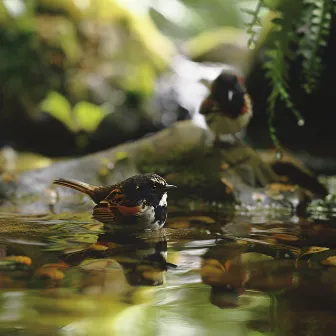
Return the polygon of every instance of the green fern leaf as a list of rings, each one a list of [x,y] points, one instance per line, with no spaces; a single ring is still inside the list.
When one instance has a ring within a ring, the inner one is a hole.
[[[256,30],[261,7],[267,7],[275,13],[276,17],[271,20],[272,24],[272,28],[269,34],[269,44],[265,54],[267,59],[264,63],[265,76],[270,82],[272,89],[268,99],[269,129],[270,136],[275,146],[279,149],[280,145],[274,125],[274,114],[276,104],[278,100],[282,101],[289,110],[297,117],[299,127],[304,124],[304,119],[293,103],[290,92],[289,80],[289,65],[291,61],[296,60],[298,56],[302,58],[302,86],[307,93],[311,93],[317,87],[320,74],[323,68],[322,59],[324,49],[327,45],[330,32],[331,22],[336,7],[331,0],[279,0],[275,2],[266,0],[259,0],[254,13],[250,11],[244,11],[253,17],[251,22],[247,24],[247,30],[250,35],[250,43],[256,44]]]
[[[329,35],[332,15],[331,14],[333,7],[331,0],[303,0],[304,6],[301,22],[301,25],[306,28],[299,44],[299,54],[303,56],[302,71],[302,76],[303,86],[306,92],[309,93],[313,92],[317,86],[320,74],[323,68],[321,59],[323,50],[327,43]]]

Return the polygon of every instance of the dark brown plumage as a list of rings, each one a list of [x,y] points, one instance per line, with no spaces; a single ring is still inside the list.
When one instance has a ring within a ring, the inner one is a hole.
[[[231,72],[223,71],[213,82],[211,85],[209,94],[200,106],[200,113],[203,114],[211,131],[217,136],[229,134],[234,134],[239,132],[247,126],[252,116],[252,105],[251,100],[246,91],[242,78]]]
[[[155,174],[141,174],[129,178],[117,184],[106,186],[94,186],[84,182],[73,179],[68,179],[60,178],[55,180],[54,184],[74,189],[86,194],[93,200],[96,205],[93,210],[93,218],[106,224],[133,224],[147,228],[154,229],[160,228],[164,225],[167,215],[167,191],[176,186],[168,185],[164,179]]]

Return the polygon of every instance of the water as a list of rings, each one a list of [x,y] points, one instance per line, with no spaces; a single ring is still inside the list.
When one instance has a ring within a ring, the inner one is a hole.
[[[0,215],[0,335],[193,335],[332,335],[335,329],[336,255],[335,222],[331,219],[306,219],[264,210],[255,212],[241,212],[230,218],[206,213],[170,214],[169,222],[163,231],[138,233],[106,231],[100,224],[90,219],[89,213],[32,216],[4,213]]]

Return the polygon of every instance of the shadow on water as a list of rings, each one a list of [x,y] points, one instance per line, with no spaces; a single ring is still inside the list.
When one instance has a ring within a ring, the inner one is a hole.
[[[171,213],[165,229],[154,232],[107,231],[102,225],[90,219],[89,213],[36,216],[26,216],[15,214],[1,214],[0,259],[0,335],[170,335],[174,332],[179,335],[329,335],[336,325],[335,319],[336,269],[336,239],[335,221],[331,219],[306,219],[265,212],[241,213],[231,218],[202,213]]]

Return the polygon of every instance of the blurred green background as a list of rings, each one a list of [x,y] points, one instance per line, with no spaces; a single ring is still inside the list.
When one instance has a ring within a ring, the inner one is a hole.
[[[0,145],[10,145],[19,150],[39,152],[49,156],[77,155],[109,147],[130,139],[134,139],[164,127],[156,122],[158,111],[152,103],[157,79],[163,73],[167,72],[174,57],[181,51],[196,60],[203,60],[202,56],[224,41],[245,46],[246,37],[242,37],[246,15],[240,8],[255,8],[256,0],[214,0],[208,1],[200,0],[7,0],[0,0],[0,36],[1,40],[0,57]],[[217,55],[209,55],[215,60]]]
[[[333,88],[336,69],[334,60],[336,56],[335,3],[327,0],[302,0],[296,2],[288,0],[11,0],[0,0],[0,147],[9,146],[19,151],[34,152],[51,157],[60,157],[81,155],[104,149],[151,134],[171,125],[176,121],[192,118],[204,96],[205,87],[200,84],[203,76],[215,63],[218,71],[227,65],[235,67],[245,75],[247,88],[253,102],[254,116],[247,130],[247,139],[253,147],[269,149],[278,144],[296,152],[314,171],[333,172],[336,167],[336,139],[334,135],[334,95]],[[259,3],[263,9],[255,15]]]

